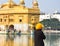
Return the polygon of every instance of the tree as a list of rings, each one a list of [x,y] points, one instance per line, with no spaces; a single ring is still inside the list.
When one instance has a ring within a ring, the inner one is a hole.
[[[56,30],[60,30],[60,21],[58,19],[54,18],[50,19],[45,19],[42,21],[41,22],[43,25],[44,23],[45,29],[49,29],[50,26],[52,28],[50,29]]]

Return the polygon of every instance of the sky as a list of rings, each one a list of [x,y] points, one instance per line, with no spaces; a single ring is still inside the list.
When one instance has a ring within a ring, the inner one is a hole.
[[[55,11],[59,11],[60,13],[60,0],[38,0],[38,2],[39,6],[38,6],[40,10],[41,11],[47,13],[53,13]],[[30,7],[34,6],[32,4],[33,0],[24,0],[25,2],[25,6],[30,8]],[[7,2],[9,0],[0,0],[0,4],[3,4]],[[12,0],[16,3],[19,4],[19,1],[21,0]]]

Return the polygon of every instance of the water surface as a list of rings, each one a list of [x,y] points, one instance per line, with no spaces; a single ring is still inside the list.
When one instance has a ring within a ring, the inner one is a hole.
[[[4,35],[0,34],[0,46],[34,46],[34,37],[33,36],[35,35]],[[52,34],[50,33],[46,34],[48,33],[45,33],[46,37],[45,41],[44,39],[45,46],[60,46],[60,34],[56,33],[54,34],[53,32]]]

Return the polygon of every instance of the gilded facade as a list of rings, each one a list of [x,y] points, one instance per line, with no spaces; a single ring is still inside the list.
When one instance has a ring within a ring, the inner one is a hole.
[[[38,4],[36,0],[34,0],[32,5],[34,6],[31,8],[27,8],[25,5],[25,4],[24,0],[20,0],[20,4],[18,6],[17,4],[12,1],[14,0],[8,0],[8,2],[1,5],[0,12],[0,28],[2,26],[4,28],[7,26],[11,25],[11,24],[15,26],[15,28],[17,28],[18,30],[19,26],[19,24],[25,24],[25,25],[30,24],[34,25],[35,24],[40,21],[39,20],[40,11],[38,7]],[[17,26],[18,24],[18,27]],[[20,25],[21,26],[23,25]],[[22,27],[20,27],[20,28],[21,28]]]

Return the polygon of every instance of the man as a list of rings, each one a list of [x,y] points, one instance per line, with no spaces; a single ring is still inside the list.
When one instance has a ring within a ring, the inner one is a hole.
[[[42,31],[43,26],[44,27],[41,23],[37,23],[35,27],[34,38],[35,45],[33,46],[44,46],[43,38],[44,40],[46,38],[43,32]]]

